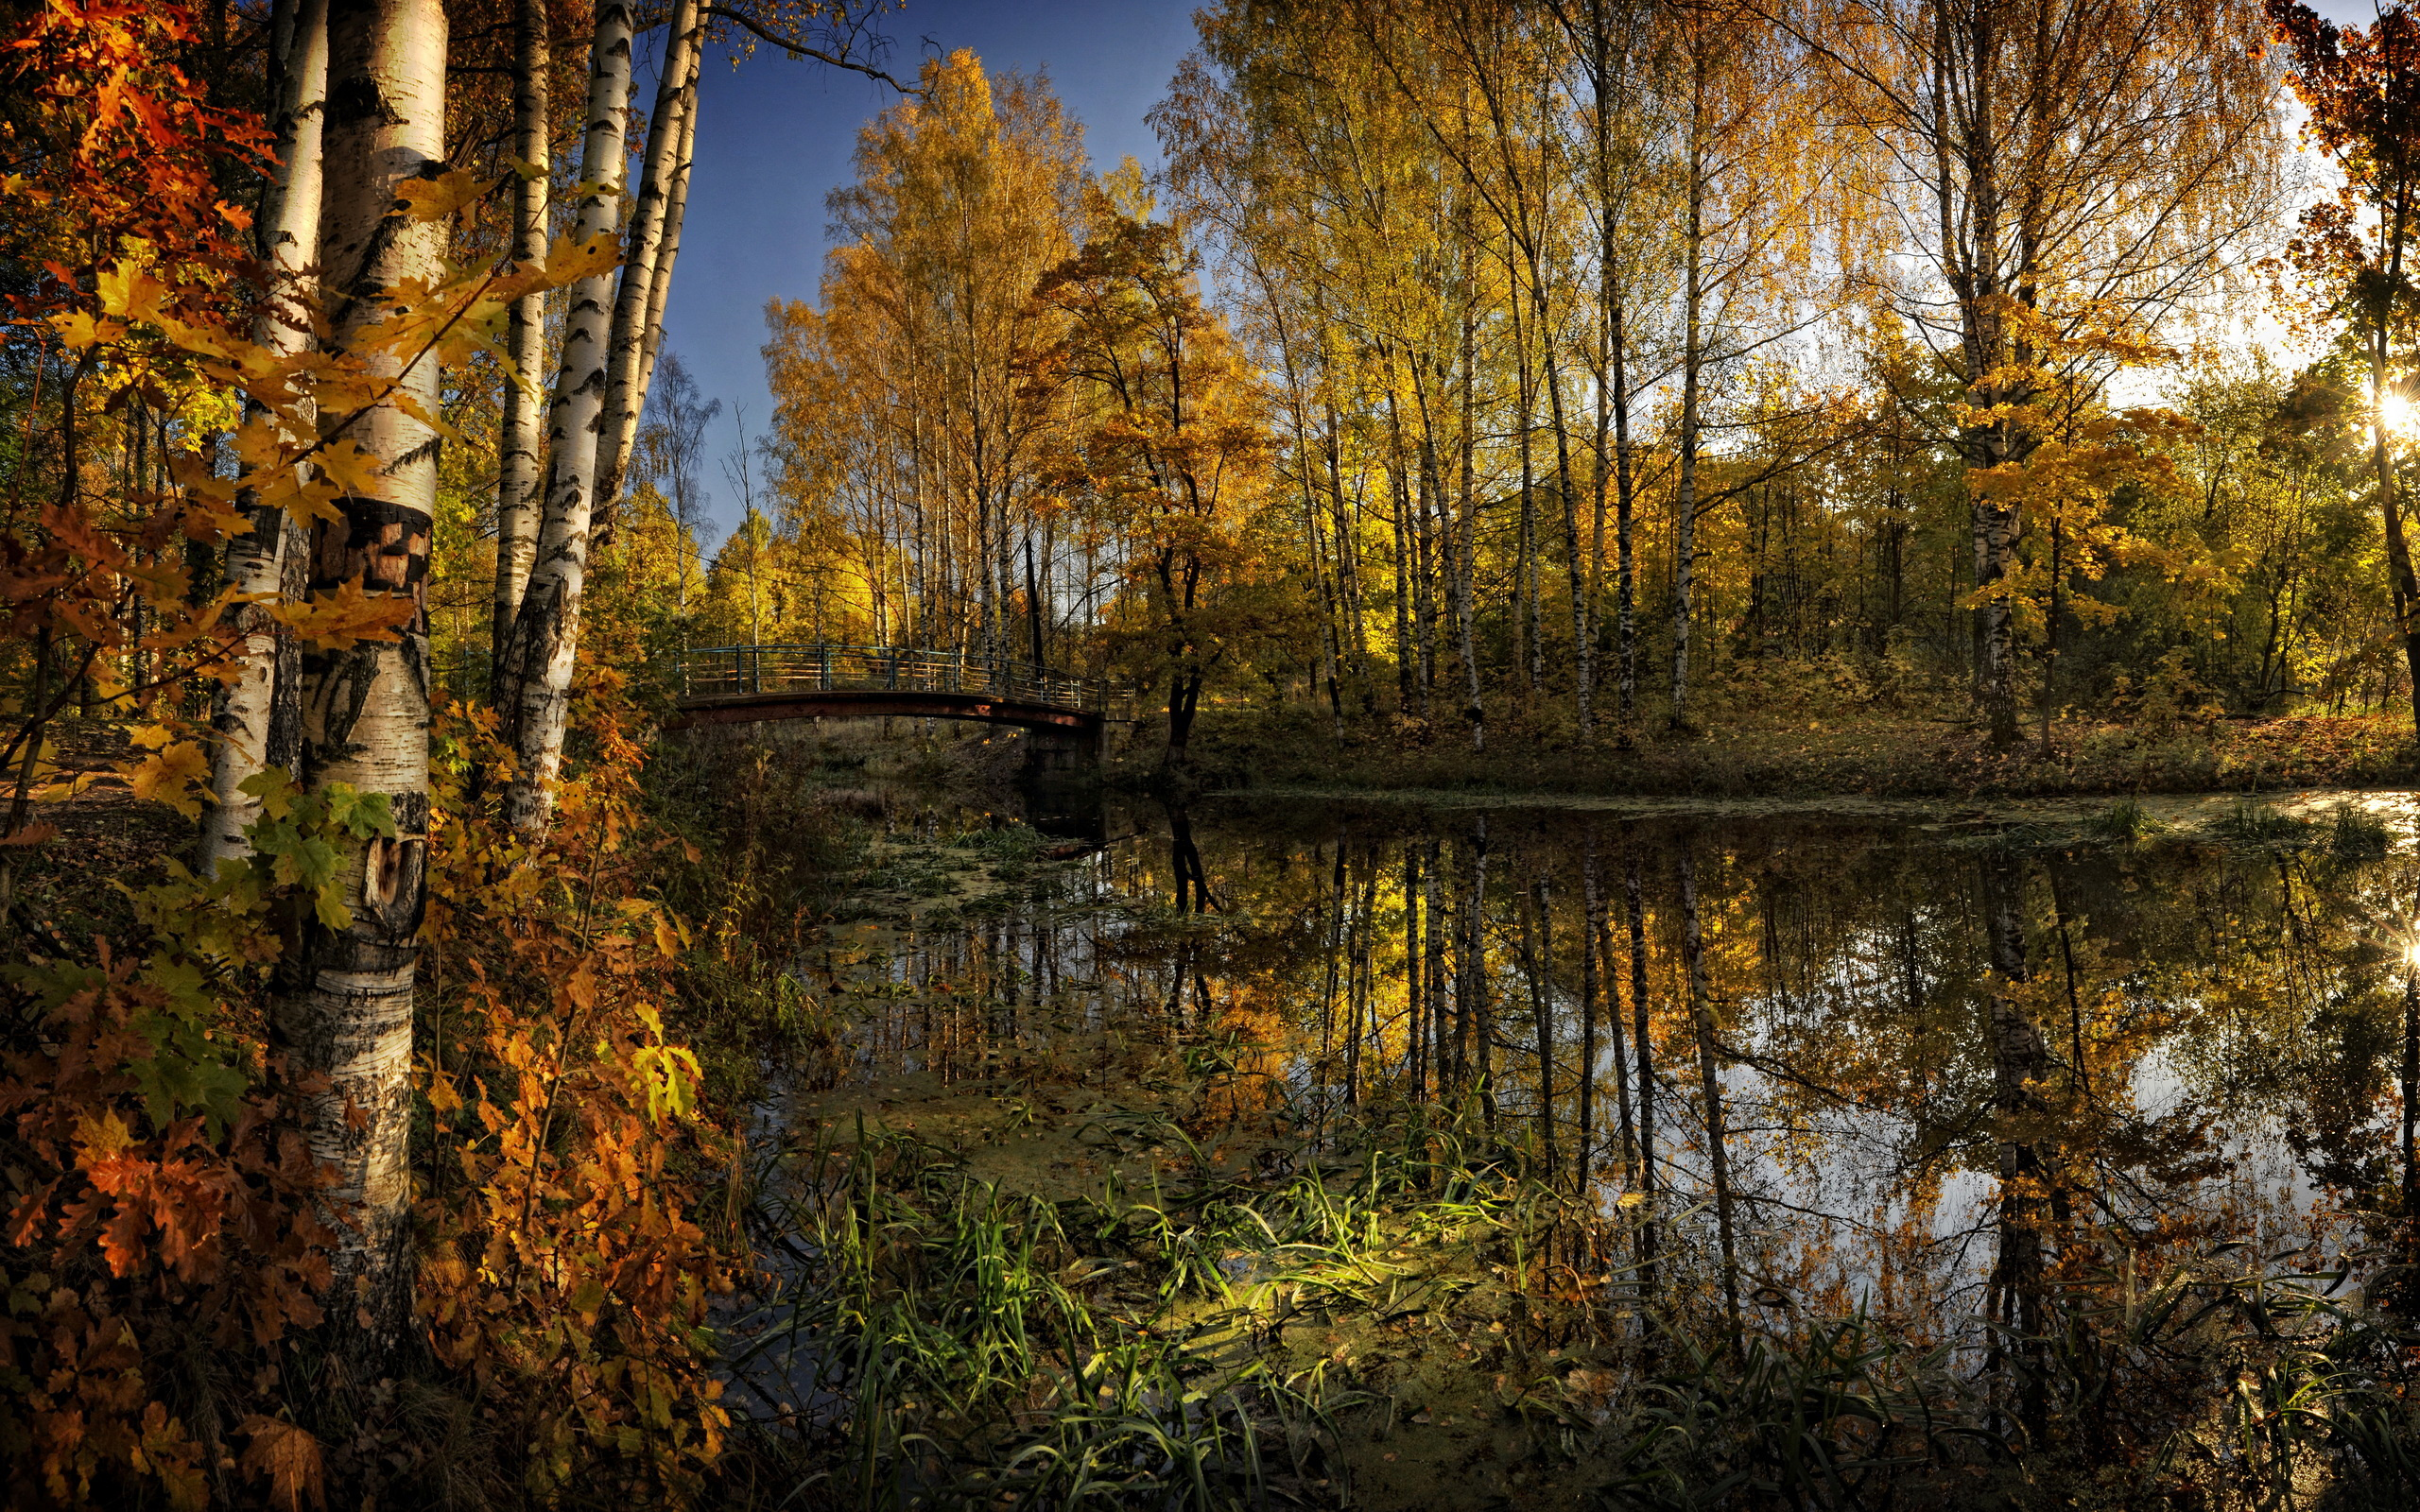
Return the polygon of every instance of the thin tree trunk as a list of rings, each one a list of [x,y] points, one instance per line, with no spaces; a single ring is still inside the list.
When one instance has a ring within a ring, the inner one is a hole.
[[[1627,730],[1635,719],[1637,679],[1637,634],[1635,610],[1634,515],[1624,311],[1616,305],[1611,322],[1611,393],[1615,432],[1616,548],[1617,558],[1616,593],[1620,716]]]
[[[1561,498],[1567,559],[1567,578],[1575,642],[1576,711],[1579,732],[1584,739],[1593,733],[1593,696],[1594,653],[1584,560],[1574,490],[1568,428],[1559,366],[1555,358],[1548,321],[1546,291],[1541,283],[1536,293],[1538,328],[1540,332],[1542,370],[1555,433],[1557,485]]]
[[[1580,942],[1580,988],[1582,1016],[1574,1182],[1574,1193],[1585,1200],[1594,1143],[1595,1089],[1597,1080],[1599,982],[1597,931],[1599,918],[1594,841],[1587,841],[1582,857],[1582,917]]]
[[[1420,933],[1420,858],[1417,849],[1409,842],[1404,845],[1403,878],[1405,943],[1407,1098],[1415,1104],[1426,1099],[1426,1074],[1422,1050],[1426,1037],[1420,1026],[1425,1022],[1424,971]]]
[[[700,93],[696,81],[702,65],[702,47],[692,63],[692,84],[683,95],[680,143],[666,211],[666,220],[647,306],[641,366],[637,383],[636,403],[641,413],[651,388],[652,376],[662,349],[664,318],[680,248],[693,163],[697,122],[700,107]]]
[[[1441,926],[1440,899],[1442,843],[1433,839],[1426,844],[1424,870],[1424,894],[1426,977],[1429,1008],[1427,1032],[1431,1044],[1430,1058],[1437,1099],[1442,1101],[1448,1091],[1449,1057],[1445,980],[1445,930]]]
[[[1535,1029],[1539,1106],[1538,1115],[1543,1159],[1543,1177],[1549,1187],[1554,1183],[1558,1166],[1554,1113],[1554,1054],[1552,986],[1553,962],[1549,893],[1544,877],[1531,881],[1530,919],[1524,919],[1525,947],[1530,947],[1529,925],[1534,919],[1536,937],[1529,964]]]
[[[1493,1075],[1493,1020],[1484,957],[1484,904],[1487,868],[1487,826],[1483,816],[1478,819],[1474,832],[1471,889],[1465,906],[1464,987],[1476,1057],[1476,1070],[1484,1126],[1493,1133],[1496,1120],[1497,1100]]]
[[[1741,1330],[1733,1198],[1727,1151],[1727,1130],[1718,1053],[1711,988],[1704,958],[1693,846],[1685,843],[1678,857],[1684,955],[1697,1052],[1716,1211],[1726,1313],[1735,1350],[1739,1346]]]
[[[1636,1068],[1638,1135],[1638,1190],[1644,1201],[1638,1245],[1640,1296],[1652,1296],[1655,1290],[1658,1238],[1655,1198],[1659,1184],[1655,1157],[1655,1071],[1648,986],[1649,974],[1640,859],[1634,849],[1627,859],[1624,882]]]
[[[518,613],[508,658],[510,675],[498,700],[518,762],[505,801],[506,821],[524,835],[543,833],[550,821],[576,665],[605,396],[613,278],[610,271],[582,279],[575,285],[551,410],[551,481],[535,564]],[[625,135],[631,82],[632,15],[630,0],[599,0],[592,49],[582,174],[588,186],[574,236],[582,243],[614,233],[624,196]]]
[[[1386,471],[1392,497],[1392,558],[1399,714],[1409,716],[1426,713],[1417,674],[1417,650],[1414,643],[1412,567],[1410,561],[1410,485],[1396,397],[1393,392],[1392,365],[1389,364],[1390,391],[1385,402],[1391,450]]]
[[[335,1176],[322,1199],[340,1221],[331,1267],[338,1327],[357,1329],[374,1352],[392,1342],[406,1312],[413,986],[425,887],[428,753],[428,640],[424,593],[438,473],[435,432],[391,401],[372,406],[346,434],[385,464],[386,497],[340,499],[341,520],[314,524],[312,593],[349,588],[374,597],[409,597],[423,609],[394,638],[303,658],[304,759],[315,788],[339,782],[389,799],[397,834],[372,839],[348,866],[343,888],[351,918],[341,928],[307,917],[271,1012],[274,1034],[293,1074],[321,1086],[304,1098],[305,1140]],[[332,318],[336,346],[377,318],[389,291],[406,281],[440,278],[446,239],[441,224],[406,220],[396,212],[400,183],[442,172],[447,19],[437,0],[337,0],[330,8],[324,199],[320,242],[337,305]],[[428,354],[392,377],[428,411],[438,406],[438,363]]]
[[[243,645],[213,722],[217,736],[200,842],[201,871],[210,876],[222,861],[242,861],[251,853],[245,831],[261,817],[261,800],[242,786],[273,764],[275,713],[282,690],[292,700],[295,657],[282,654],[292,643],[269,613],[269,601],[285,599],[289,572],[307,552],[307,536],[281,509],[261,506],[248,490],[238,500],[250,519],[250,529],[227,545],[228,587],[261,599],[239,607],[234,616]],[[264,192],[258,221],[260,249],[268,278],[252,329],[253,343],[283,357],[305,350],[312,338],[308,316],[291,302],[319,256],[322,196],[324,106],[328,70],[328,0],[284,0],[272,29],[280,52],[275,121],[279,165]]]
[[[604,426],[600,438],[595,507],[610,513],[617,501],[634,445],[646,393],[640,379],[645,367],[648,317],[654,304],[657,266],[665,244],[673,185],[683,177],[681,150],[687,136],[683,122],[692,114],[701,27],[699,0],[673,0],[660,77],[611,325]]]
[[[1515,574],[1516,594],[1520,599],[1521,626],[1526,628],[1528,686],[1533,696],[1544,684],[1543,614],[1539,600],[1541,576],[1538,563],[1533,449],[1534,386],[1519,301],[1516,297],[1510,304],[1512,340],[1515,348],[1517,406],[1516,428],[1520,509]],[[1512,270],[1508,251],[1508,274]]]
[[[1475,645],[1473,591],[1477,537],[1474,316],[1466,296],[1461,322],[1461,427],[1459,438],[1458,519],[1453,528],[1460,534],[1454,566],[1454,591],[1459,647],[1465,673],[1466,690],[1465,716],[1470,726],[1473,751],[1485,750],[1485,725],[1481,678]]]
[[[2047,1066],[2048,1053],[2040,1033],[2019,1002],[2019,991],[2031,979],[2022,919],[2022,876],[2014,858],[1998,853],[1982,859],[1980,889],[1991,973],[1987,986],[1988,1030],[1993,1065],[1997,1175],[2000,1186],[1999,1247],[1995,1281],[2020,1357],[2019,1411],[2031,1448],[2046,1442],[2048,1405],[2044,1223],[2049,1175],[2023,1127],[2041,1104],[2035,1088]]]
[[[514,380],[504,385],[498,506],[498,536],[492,610],[490,696],[498,697],[505,685],[507,648],[534,558],[544,490],[544,292],[538,290],[514,301],[508,312],[507,353]],[[545,0],[515,0],[514,154],[528,166],[515,187],[513,256],[523,264],[544,257],[547,246],[552,167],[549,102],[551,45]]]
[[[1698,453],[1700,443],[1704,293],[1703,282],[1703,204],[1706,190],[1702,163],[1704,151],[1703,116],[1704,82],[1702,64],[1692,107],[1697,114],[1690,130],[1684,263],[1684,348],[1677,485],[1674,505],[1675,557],[1671,611],[1673,646],[1669,726],[1678,732],[1691,730],[1688,709],[1696,534]]]

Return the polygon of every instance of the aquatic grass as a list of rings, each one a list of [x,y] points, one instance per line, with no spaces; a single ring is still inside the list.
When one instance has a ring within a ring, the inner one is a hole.
[[[752,1312],[728,1331],[725,1365],[762,1447],[837,1483],[824,1489],[855,1505],[978,1504],[1233,1507],[1261,1500],[1270,1482],[1260,1440],[1270,1428],[1299,1439],[1306,1402],[1247,1362],[1226,1368],[1162,1322],[1157,1304],[1110,1306],[1133,1266],[1078,1246],[1058,1205],[966,1177],[938,1147],[863,1127],[849,1147],[826,1142],[794,1159],[784,1194],[762,1199],[758,1218],[786,1263]]]
[[[2274,849],[2294,848],[2308,842],[2312,827],[2308,821],[2247,799],[2238,799],[2212,827],[2215,833],[2225,842],[2238,846]]]
[[[950,1504],[1231,1506],[1295,1494],[1277,1483],[1336,1478],[1337,1412],[1379,1401],[1322,1360],[1289,1370],[1277,1340],[1288,1323],[1315,1314],[1405,1325],[1490,1282],[1490,1260],[1516,1278],[1569,1218],[1568,1204],[1509,1164],[1469,1158],[1466,1131],[1445,1125],[1412,1142],[1381,1124],[1351,1159],[1322,1161],[1297,1150],[1290,1177],[1258,1184],[1223,1175],[1200,1156],[1177,1179],[1156,1169],[1142,1188],[1113,1172],[1093,1194],[1050,1203],[972,1178],[953,1153],[911,1135],[860,1125],[849,1137],[828,1134],[753,1183],[769,1273],[756,1305],[726,1331],[725,1364],[752,1452],[821,1476],[814,1495],[856,1505]],[[1198,1150],[1194,1138],[1163,1117],[1097,1108],[1083,1129]]]
[[[2087,1431],[2118,1391],[2112,1358],[2137,1376],[2153,1364],[2185,1368],[2186,1383],[2204,1396],[2203,1420],[2178,1428],[2158,1448],[2155,1463],[2181,1470],[2187,1465],[2207,1485],[2232,1487],[2255,1504],[2290,1506],[2314,1477],[2329,1484],[2328,1506],[2407,1507],[2420,1503],[2420,1425],[2411,1396],[2420,1332],[2393,1312],[2342,1296],[2359,1266],[2377,1283],[2394,1272],[2381,1252],[2346,1255],[2332,1271],[2300,1272],[2277,1268],[2294,1251],[2221,1270],[2215,1263],[2243,1248],[2230,1244],[2191,1265],[2175,1265],[2136,1302],[2100,1300],[2063,1309],[2082,1324],[2047,1342],[2060,1381],[2091,1385],[2064,1403],[2066,1415]]]
[[[2335,805],[2330,812],[2326,848],[2330,854],[2339,860],[2371,860],[2384,856],[2392,846],[2392,832],[2384,819],[2348,800]]]
[[[2159,832],[2165,827],[2148,815],[2137,800],[2132,798],[2122,798],[2115,800],[2084,822],[2084,833],[2097,839],[2115,844],[2129,844]]]
[[[1877,1488],[1886,1499],[1910,1473],[1969,1469],[2012,1457],[2010,1445],[1984,1426],[1980,1399],[1953,1370],[1949,1346],[1915,1351],[1894,1340],[1861,1311],[1783,1338],[1751,1334],[1737,1351],[1703,1346],[1684,1332],[1671,1332],[1667,1367],[1644,1383],[1600,1431],[1612,1473],[1595,1491],[1600,1506],[1675,1512],[1763,1500],[1796,1506],[1862,1506]]]

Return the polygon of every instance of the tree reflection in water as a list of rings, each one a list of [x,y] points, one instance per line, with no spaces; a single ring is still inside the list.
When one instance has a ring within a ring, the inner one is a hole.
[[[2014,1449],[2140,1457],[2216,1409],[2246,1356],[2196,1353],[2147,1325],[2180,1273],[2206,1286],[2349,1267],[2342,1297],[2391,1295],[2413,1241],[2410,1123],[2420,1035],[2404,984],[2415,858],[2303,844],[2090,843],[2080,834],[1808,820],[1632,821],[1592,814],[1216,809],[1135,816],[1132,837],[985,919],[951,919],[866,960],[996,1014],[890,1009],[857,1031],[860,1074],[996,1064],[994,1038],[1088,1033],[1215,1044],[1231,1061],[1224,1117],[1284,1109],[1346,1160],[1353,1120],[1413,1114],[1495,1144],[1590,1219],[1592,1234],[1540,1263],[1588,1281],[1574,1296],[1627,1336],[1642,1382],[1677,1339],[1744,1360],[1823,1337],[1830,1318],[1937,1357],[1978,1395],[1979,1430]]]

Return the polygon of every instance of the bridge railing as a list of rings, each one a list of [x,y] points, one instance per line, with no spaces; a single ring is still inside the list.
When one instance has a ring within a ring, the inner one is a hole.
[[[1077,676],[1021,661],[943,650],[827,644],[710,646],[673,653],[676,685],[683,700],[701,702],[763,695],[843,691],[894,691],[978,694],[1080,711],[1116,719],[1133,717],[1133,693],[1103,679]]]

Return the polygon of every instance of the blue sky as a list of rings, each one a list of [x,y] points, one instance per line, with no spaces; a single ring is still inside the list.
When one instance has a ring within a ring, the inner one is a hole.
[[[849,164],[859,127],[897,97],[888,86],[761,46],[735,71],[719,57],[706,66],[694,168],[680,259],[666,318],[667,346],[680,352],[703,394],[725,403],[711,449],[717,460],[735,444],[735,407],[744,405],[752,437],[764,428],[771,410],[759,349],[766,337],[761,310],[769,298],[814,298],[827,244],[825,196],[853,178]],[[881,29],[892,42],[885,67],[910,79],[925,55],[972,46],[991,70],[1047,71],[1056,92],[1084,129],[1094,164],[1107,167],[1130,153],[1156,166],[1157,145],[1144,120],[1194,41],[1191,0],[910,0],[906,9],[882,18]],[[736,522],[736,505],[717,488],[713,511],[725,530]]]

